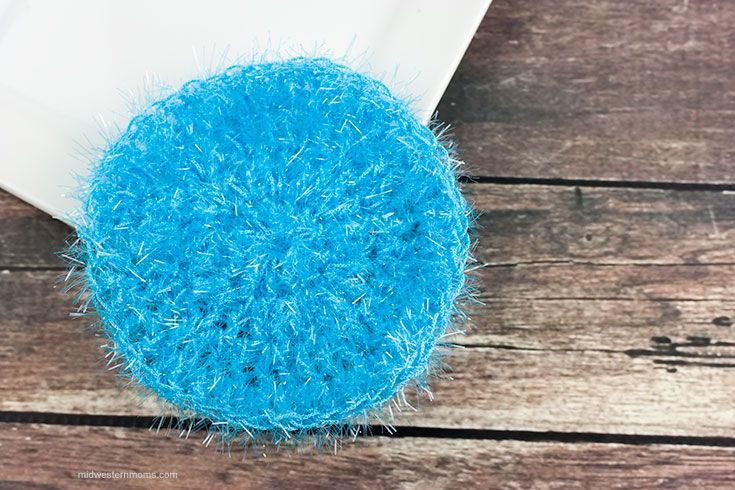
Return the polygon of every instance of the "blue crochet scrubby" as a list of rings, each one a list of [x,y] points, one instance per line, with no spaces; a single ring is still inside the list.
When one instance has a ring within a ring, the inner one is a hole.
[[[345,424],[382,406],[410,383],[423,386],[435,349],[452,322],[458,296],[463,292],[470,242],[468,231],[471,210],[458,189],[455,161],[436,135],[413,116],[405,103],[393,96],[383,84],[324,58],[297,58],[288,61],[230,67],[214,77],[192,81],[134,117],[125,131],[107,146],[85,185],[75,262],[85,264],[76,274],[86,282],[89,301],[100,315],[103,332],[124,373],[188,414],[210,420],[225,431],[268,431],[286,433]]]

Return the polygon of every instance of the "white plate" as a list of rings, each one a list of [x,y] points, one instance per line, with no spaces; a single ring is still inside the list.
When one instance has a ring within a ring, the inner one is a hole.
[[[176,87],[187,80],[203,76],[212,69],[257,56],[284,58],[302,53],[343,57],[354,68],[382,79],[398,94],[414,99],[413,108],[425,122],[431,116],[491,0],[376,0],[357,2],[338,0],[287,1],[283,0],[0,0],[0,186],[61,220],[79,205],[65,194],[76,187],[75,174],[85,175],[88,165],[83,152],[103,145],[105,133],[126,125],[130,117],[128,102],[145,92],[152,76]]]

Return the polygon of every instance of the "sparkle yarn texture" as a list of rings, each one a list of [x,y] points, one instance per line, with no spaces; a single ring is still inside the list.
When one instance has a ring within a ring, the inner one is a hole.
[[[409,386],[424,386],[432,365],[431,359],[458,310],[457,299],[465,290],[465,269],[469,256],[471,210],[457,186],[456,162],[441,140],[381,83],[325,58],[297,58],[285,61],[231,67],[212,77],[191,82],[137,114],[123,132],[107,146],[85,185],[71,275],[84,282],[89,304],[97,311],[108,346],[124,374],[191,416],[205,418],[226,432],[276,431],[289,433],[344,424],[373,413]]]

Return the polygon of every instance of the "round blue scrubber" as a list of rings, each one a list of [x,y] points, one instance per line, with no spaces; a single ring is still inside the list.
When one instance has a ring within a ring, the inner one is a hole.
[[[192,81],[133,118],[127,129],[107,147],[88,180],[77,234],[90,300],[102,319],[103,330],[127,374],[185,412],[210,420],[228,430],[296,431],[345,423],[384,404],[413,380],[423,381],[435,347],[451,323],[457,297],[462,290],[469,248],[468,207],[457,185],[453,158],[431,130],[421,125],[406,106],[381,83],[328,60],[299,58],[290,61],[232,67],[208,79]]]

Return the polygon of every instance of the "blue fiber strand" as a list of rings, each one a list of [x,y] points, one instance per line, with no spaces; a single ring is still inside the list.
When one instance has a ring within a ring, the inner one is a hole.
[[[413,382],[423,387],[437,346],[457,315],[457,299],[465,290],[465,270],[470,250],[471,209],[459,190],[453,152],[381,83],[325,58],[297,58],[287,61],[230,67],[215,76],[193,81],[136,115],[123,133],[108,145],[86,183],[75,254],[85,267],[77,272],[86,282],[89,304],[99,313],[103,331],[125,374],[185,412],[232,430],[293,432],[343,424],[380,408]]]

